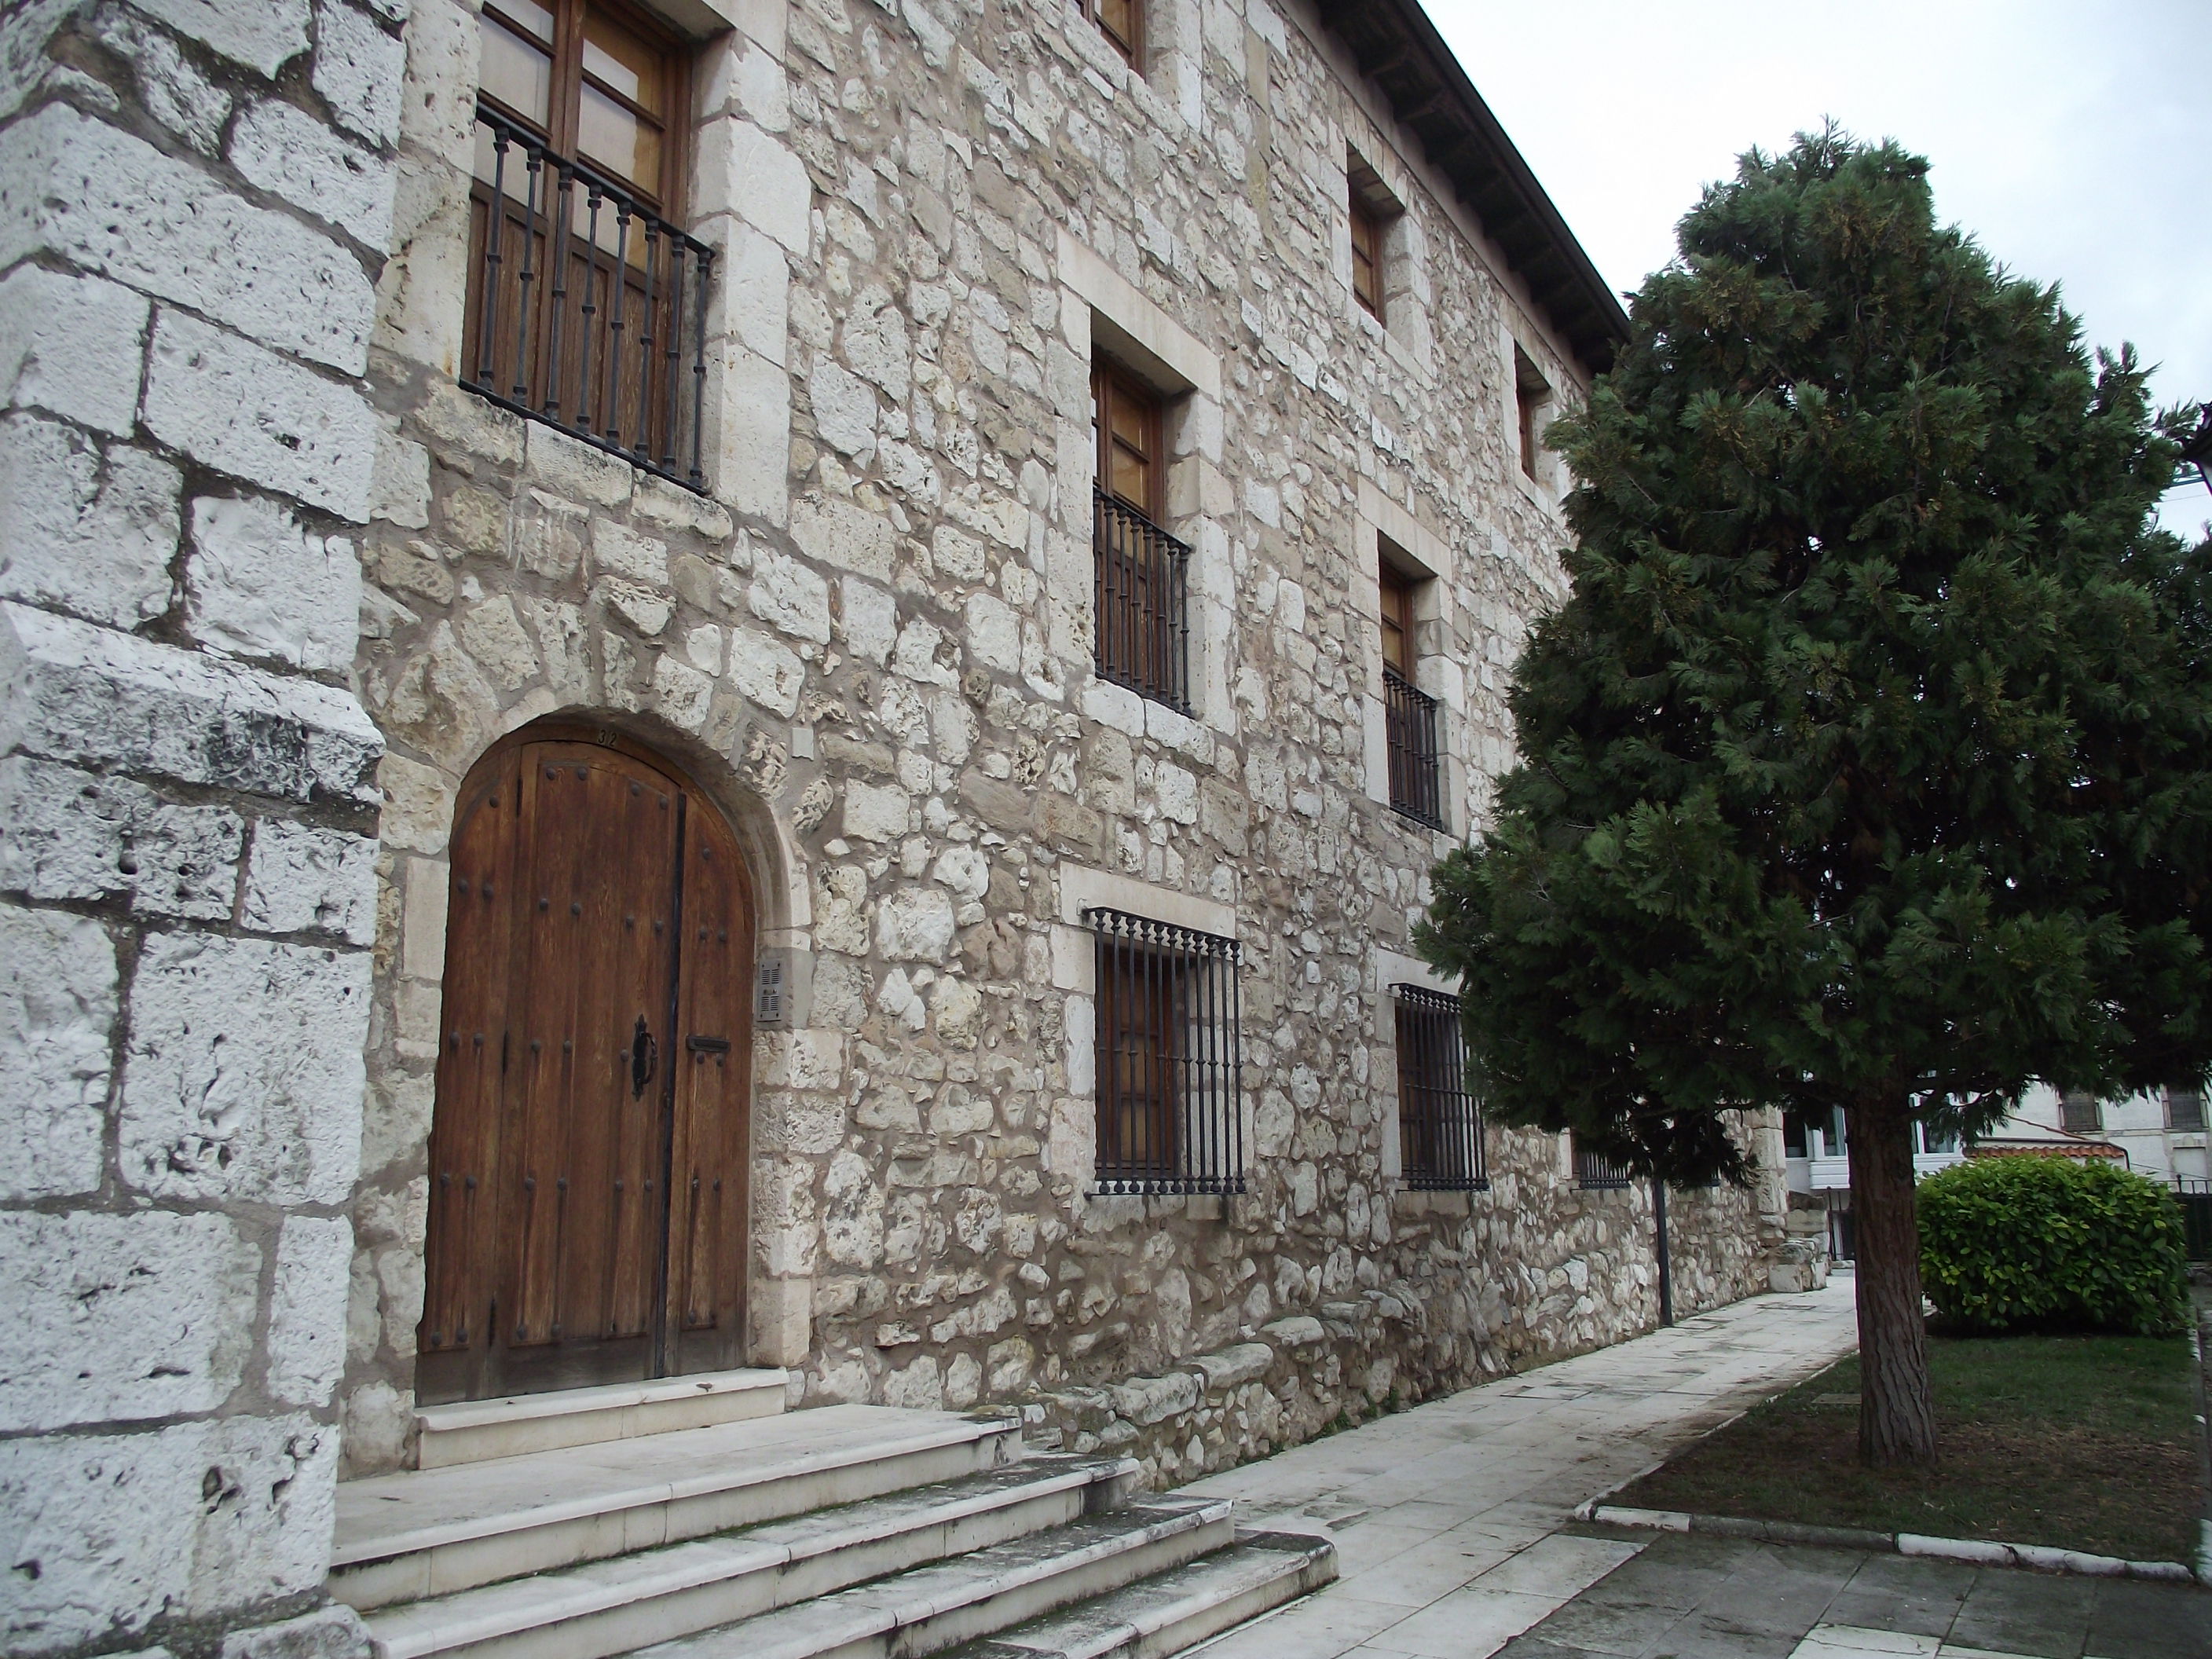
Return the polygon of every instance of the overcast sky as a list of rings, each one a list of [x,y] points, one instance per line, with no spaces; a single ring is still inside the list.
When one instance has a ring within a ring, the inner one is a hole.
[[[2059,284],[2093,346],[2130,341],[2157,369],[2151,387],[2160,403],[2212,399],[2212,0],[1424,0],[1431,15],[1607,279],[1629,290],[1674,254],[1673,227],[1707,182],[1732,175],[1735,155],[1753,144],[1773,149],[1831,116],[1863,138],[1892,137],[1930,159],[1938,216],[1967,228],[1995,258],[2021,275]],[[2194,532],[2212,513],[2212,495],[2195,480],[2166,499],[2168,525]]]

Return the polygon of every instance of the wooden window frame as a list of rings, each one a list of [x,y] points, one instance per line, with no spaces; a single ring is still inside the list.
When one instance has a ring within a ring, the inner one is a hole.
[[[1351,233],[1352,292],[1358,303],[1376,322],[1387,327],[1387,301],[1384,289],[1385,274],[1384,226],[1382,218],[1355,191],[1348,201],[1348,217]]]
[[[1139,75],[1143,73],[1146,43],[1146,0],[1125,0],[1130,27],[1126,40],[1107,19],[1104,0],[1074,0],[1075,8],[1088,22],[1096,27],[1117,53]]]
[[[1092,368],[1092,402],[1099,486],[1108,494],[1133,507],[1157,526],[1164,515],[1165,495],[1164,402],[1158,391],[1108,357],[1095,357]],[[1114,457],[1124,448],[1138,457],[1146,468],[1146,488],[1141,496],[1131,496],[1115,488]],[[1139,412],[1138,445],[1127,445],[1115,429],[1111,416],[1113,398],[1126,398]]]
[[[661,130],[661,176],[656,180],[627,180],[642,203],[662,218],[679,224],[686,181],[685,153],[692,130],[692,82],[696,49],[659,20],[623,0],[542,0],[555,16],[548,118],[544,125],[478,88],[477,99],[520,126],[537,131],[554,155],[621,180],[610,168],[578,153],[583,86],[588,77],[596,90]],[[665,118],[654,118],[624,94],[588,74],[583,64],[586,15],[596,11],[635,35],[660,55],[667,81],[668,110]],[[526,40],[534,38],[502,13],[500,0],[483,0],[483,11],[495,23]]]
[[[1533,482],[1542,483],[1539,458],[1541,447],[1538,428],[1553,389],[1534,365],[1516,345],[1514,352],[1516,425],[1519,435],[1521,471]]]
[[[664,23],[623,0],[540,0],[552,21],[550,48],[515,18],[513,0],[484,0],[480,32],[506,31],[546,57],[545,118],[516,108],[478,81],[476,128],[480,158],[470,191],[470,247],[465,287],[460,384],[531,418],[544,421],[685,487],[703,493],[708,301],[714,250],[684,233],[675,210],[684,202],[696,50]],[[656,176],[636,180],[581,150],[586,88],[659,132]],[[659,117],[586,66],[587,34],[594,21],[622,31],[654,59],[664,111]]]
[[[1417,580],[1392,564],[1388,559],[1378,560],[1377,580],[1382,661],[1409,682],[1414,678],[1415,641],[1414,591]],[[1395,658],[1391,650],[1394,634],[1400,647]]]

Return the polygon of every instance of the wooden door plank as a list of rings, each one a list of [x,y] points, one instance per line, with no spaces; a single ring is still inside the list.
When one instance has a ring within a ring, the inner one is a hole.
[[[525,859],[532,888],[523,933],[527,943],[510,1061],[510,1138],[514,1152],[507,1168],[507,1191],[515,1217],[505,1231],[511,1243],[512,1287],[501,1337],[511,1347],[556,1341],[562,1218],[558,1182],[566,1161],[568,1070],[560,1065],[563,1036],[574,1029],[581,986],[584,883],[589,770],[565,763],[559,744],[530,744],[525,750]]]
[[[712,803],[695,795],[687,804],[683,897],[683,946],[678,1028],[683,1046],[676,1078],[668,1315],[679,1370],[738,1364],[744,1358],[753,990],[756,965],[753,902],[742,855],[723,818]]]
[[[604,1340],[608,1330],[612,1154],[617,1115],[627,1096],[617,1034],[627,1028],[621,916],[635,907],[638,872],[624,844],[622,776],[604,755],[570,745],[557,751],[560,769],[579,776],[580,819],[568,831],[580,854],[568,900],[579,926],[571,944],[578,994],[566,1014],[562,1040],[574,1048],[576,1062],[567,1079],[559,1107],[563,1125],[561,1186],[565,1208],[559,1261],[556,1318],[568,1341]]]
[[[621,1182],[621,1202],[611,1206],[601,1245],[608,1276],[607,1324],[611,1334],[630,1338],[650,1334],[668,1201],[661,1167],[672,1042],[669,1012],[675,948],[669,931],[675,901],[678,791],[672,779],[635,766],[624,773],[608,824],[623,845],[610,854],[624,859],[633,873],[615,942],[618,948],[611,1040],[619,1038],[619,1065],[607,1120],[611,1130],[606,1169],[611,1199],[614,1181]],[[641,1092],[634,1050],[640,1020],[647,1031],[649,1073]]]
[[[424,1354],[483,1349],[488,1342],[497,1261],[497,1179],[501,1095],[501,1059],[513,960],[515,866],[520,837],[519,759],[510,754],[463,796],[450,848],[448,927],[441,1007],[441,1042],[430,1149],[424,1310],[417,1341]]]

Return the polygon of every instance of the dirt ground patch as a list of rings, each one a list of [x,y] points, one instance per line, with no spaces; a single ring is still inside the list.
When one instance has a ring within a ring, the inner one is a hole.
[[[2059,1547],[2140,1559],[2193,1562],[2203,1497],[2189,1346],[2180,1340],[2094,1336],[2027,1336],[1993,1340],[1930,1338],[1942,1462],[1935,1470],[1867,1470],[1856,1462],[1857,1358],[1850,1358],[1711,1435],[1612,1500],[1641,1507]]]

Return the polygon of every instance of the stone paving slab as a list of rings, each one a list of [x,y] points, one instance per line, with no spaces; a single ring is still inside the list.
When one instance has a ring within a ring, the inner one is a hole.
[[[1856,1334],[1851,1281],[1839,1274],[1820,1292],[1754,1297],[1633,1340],[1461,1393],[1200,1481],[1184,1492],[1237,1499],[1240,1524],[1328,1535],[1338,1548],[1340,1580],[1322,1592],[1201,1649],[1212,1659],[1484,1659],[1613,1577],[1650,1547],[1650,1534],[1564,1531],[1577,1506],[1630,1479],[1748,1405],[1799,1381],[1851,1350]],[[1692,1574],[1669,1592],[1680,1596],[1701,1583]],[[1793,1642],[1810,1631],[1817,1610],[1790,1635]],[[1695,1618],[1694,1600],[1675,1612]]]
[[[1505,1659],[2212,1659],[2212,1595],[2197,1588],[1905,1559],[1886,1553],[1774,1545],[1699,1534],[1662,1534],[1614,1571],[1499,1647],[1462,1650]]]

